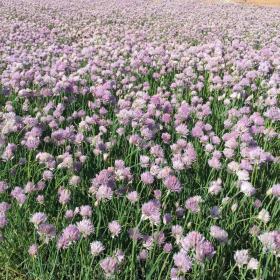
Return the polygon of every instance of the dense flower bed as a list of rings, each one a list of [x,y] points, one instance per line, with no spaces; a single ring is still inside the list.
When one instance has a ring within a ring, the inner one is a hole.
[[[280,9],[253,7],[231,4],[215,4],[204,1],[163,0],[153,1],[127,0],[121,1],[55,0],[11,0],[0,3],[0,262],[2,272],[11,269],[30,279],[173,279],[278,279],[280,275],[279,261],[280,251],[280,225],[279,221],[280,173],[279,153],[280,147],[280,110],[279,106],[280,80]]]

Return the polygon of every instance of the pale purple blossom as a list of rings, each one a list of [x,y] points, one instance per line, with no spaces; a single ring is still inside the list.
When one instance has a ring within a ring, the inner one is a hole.
[[[58,249],[65,249],[69,247],[72,244],[79,240],[80,236],[80,232],[77,226],[71,224],[65,228],[62,233],[57,242],[57,245]]]
[[[30,222],[34,224],[37,228],[41,223],[45,223],[47,221],[47,217],[45,213],[40,212],[36,212],[38,213],[33,214],[30,220]]]
[[[111,276],[116,272],[118,263],[116,258],[114,257],[106,257],[106,258],[100,261],[100,265],[104,272],[106,276],[110,277]]]
[[[202,198],[199,196],[195,196],[188,198],[185,203],[185,208],[194,213],[196,213],[200,212],[200,203],[202,202]]]
[[[154,200],[150,200],[149,202],[143,204],[141,210],[142,208],[142,217],[144,220],[148,220],[153,224],[159,224],[160,222],[161,213],[160,212],[160,204],[158,201]]]
[[[249,251],[247,250],[237,250],[234,255],[234,259],[237,265],[241,267],[242,266],[247,265],[249,261]]]
[[[118,236],[120,234],[121,230],[121,226],[117,221],[113,221],[109,223],[108,226],[110,232],[112,237],[113,237],[113,238]]]
[[[103,245],[100,241],[95,241],[90,244],[90,249],[91,253],[93,256],[97,256],[101,254],[105,249]]]
[[[83,220],[77,223],[77,227],[82,236],[86,238],[87,237],[91,235],[93,232],[94,234],[94,227],[92,223],[89,219],[83,219]]]
[[[36,244],[32,244],[29,248],[28,250],[28,254],[32,257],[36,257],[38,252],[38,246]]]
[[[163,182],[167,189],[168,189],[172,192],[180,192],[181,190],[181,184],[177,177],[173,175],[170,175],[166,177]]]
[[[139,197],[138,198],[138,193],[135,191],[131,191],[133,192],[129,192],[127,195],[128,200],[132,203],[134,203],[138,201]]]
[[[214,226],[216,225],[212,226],[211,225],[210,231],[210,235],[214,238],[218,240],[219,242],[224,243],[228,241],[228,233],[223,229],[218,226]]]
[[[173,258],[174,262],[174,264],[181,272],[185,273],[189,271],[191,269],[192,265],[191,259],[185,253],[181,252],[174,254]]]

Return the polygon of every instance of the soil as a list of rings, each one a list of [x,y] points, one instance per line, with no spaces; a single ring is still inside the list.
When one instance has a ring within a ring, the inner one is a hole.
[[[238,0],[236,1],[231,1],[234,2],[248,4],[260,5],[271,6],[279,6],[280,8],[280,0]]]

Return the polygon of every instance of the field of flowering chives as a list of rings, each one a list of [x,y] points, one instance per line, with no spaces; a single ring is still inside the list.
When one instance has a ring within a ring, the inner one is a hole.
[[[8,0],[0,3],[0,279],[45,280],[157,280],[210,279],[263,280],[280,279],[280,9],[192,0],[111,0]]]

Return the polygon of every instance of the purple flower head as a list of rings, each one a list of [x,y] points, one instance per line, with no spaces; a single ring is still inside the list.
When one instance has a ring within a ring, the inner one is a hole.
[[[82,236],[86,238],[87,237],[91,235],[94,231],[94,227],[92,223],[89,219],[83,219],[83,220],[77,223],[77,227],[79,231],[82,235]]]
[[[53,171],[47,170],[45,171],[44,171],[42,176],[43,178],[43,180],[47,181],[51,181],[52,180],[54,176],[52,172]]]
[[[198,246],[204,239],[203,235],[198,232],[194,231],[190,231],[185,237],[180,240],[180,243],[183,249],[187,252],[192,249]]]
[[[149,202],[143,204],[142,207],[142,217],[144,220],[148,220],[153,224],[159,224],[160,222],[160,204],[158,201],[154,200],[150,200]]]
[[[131,239],[136,241],[141,239],[142,238],[142,234],[140,232],[138,228],[130,228],[128,232],[129,236]]]
[[[110,187],[106,186],[100,186],[96,193],[96,197],[97,201],[106,200],[111,200],[113,196],[113,191]]]
[[[210,235],[214,238],[218,240],[219,242],[224,243],[228,241],[228,233],[224,230],[218,226],[214,226],[216,225],[212,226],[211,225],[210,231]]]
[[[147,250],[151,250],[155,242],[154,238],[152,236],[146,235],[147,236],[143,236],[143,248],[144,246]]]
[[[234,255],[234,259],[236,263],[238,266],[242,266],[248,264],[249,260],[249,251],[247,250],[237,250]]]
[[[147,156],[145,156],[141,155],[140,158],[140,163],[141,167],[145,168],[149,166],[150,158]]]
[[[0,229],[4,229],[5,227],[8,223],[8,221],[4,213],[0,213]]]
[[[40,212],[36,212],[38,213],[33,214],[30,220],[30,222],[34,224],[37,227],[41,224],[46,222],[47,221],[47,217],[45,213]]]
[[[149,185],[153,184],[154,180],[154,176],[149,172],[145,172],[141,174],[141,180],[144,184]]]
[[[259,265],[259,264],[258,260],[254,258],[250,258],[250,259],[247,265],[247,269],[256,270],[258,269]]]
[[[117,260],[118,264],[120,264],[124,261],[125,257],[125,255],[123,251],[119,249],[117,249],[114,255]]]
[[[214,155],[212,158],[208,160],[208,163],[211,168],[219,170],[217,169],[221,169],[221,163],[219,158],[218,157],[214,157]]]
[[[204,258],[211,258],[213,257],[215,253],[213,245],[209,241],[205,240],[201,242],[196,246],[196,254],[195,256],[198,261],[202,262],[206,259]]]
[[[4,181],[0,181],[0,193],[4,193],[8,188],[8,184]]]
[[[210,188],[209,186],[208,192],[213,195],[217,195],[221,192],[222,188],[222,182],[220,178],[218,180],[214,181],[213,180],[210,184]]]
[[[155,190],[154,191],[154,196],[156,200],[160,200],[162,194],[161,190],[157,189]]]
[[[65,249],[69,247],[72,244],[79,240],[80,236],[80,232],[77,226],[71,224],[64,229],[61,236],[60,237],[57,242],[57,245],[58,249]]]
[[[186,273],[187,272],[191,269],[192,265],[191,259],[184,253],[183,252],[179,252],[179,253],[174,254],[173,258],[174,262],[174,264],[182,273]]]
[[[100,265],[104,272],[107,277],[109,277],[113,275],[116,272],[118,263],[116,258],[114,257],[106,257],[106,258],[100,261]]]
[[[253,202],[255,203],[253,204],[256,209],[258,209],[262,207],[262,205],[263,205],[261,200],[257,199]]]
[[[38,252],[38,246],[36,244],[32,244],[29,248],[28,250],[28,254],[32,257],[36,257]]]
[[[276,184],[272,186],[272,195],[276,196],[276,197],[280,198],[280,184]]]
[[[181,218],[184,217],[186,211],[185,208],[178,206],[177,208],[176,206],[176,211],[175,211],[177,218]]]
[[[200,205],[198,205],[202,202],[202,198],[199,196],[194,196],[186,200],[185,205],[186,209],[187,209],[192,212],[195,213],[201,212],[200,211]]]
[[[73,210],[68,210],[64,213],[66,214],[64,215],[66,219],[71,220],[75,215]]]
[[[90,249],[91,253],[93,256],[97,256],[101,254],[105,249],[103,245],[100,241],[95,241],[90,244]]]
[[[170,175],[165,178],[164,177],[163,184],[172,192],[180,192],[181,190],[181,184],[179,180],[178,180],[176,176],[172,175]]]
[[[172,215],[169,213],[167,213],[163,215],[163,223],[166,225],[171,223],[172,219]]]
[[[144,261],[148,258],[149,252],[148,250],[144,249],[142,249],[139,253],[138,258],[140,261]]]
[[[133,203],[137,202],[139,198],[138,197],[138,193],[135,191],[131,191],[133,192],[129,192],[127,195],[128,200],[132,203]]]
[[[54,238],[55,238],[56,234],[56,229],[53,224],[43,223],[39,225],[37,230],[38,232],[38,233],[44,241],[46,243],[47,243]]]
[[[12,190],[11,195],[15,200],[16,198],[16,200],[20,206],[22,206],[26,200],[26,195],[24,193],[23,189],[19,187],[16,187]]]
[[[121,226],[117,221],[113,221],[109,223],[108,227],[112,237],[114,238],[115,237],[119,235],[121,231]]]
[[[173,247],[171,243],[165,243],[163,247],[163,249],[165,253],[169,253],[172,252]]]
[[[180,240],[183,234],[183,228],[179,225],[176,225],[172,226],[171,230],[172,236],[176,238],[176,240]]]
[[[8,143],[3,153],[2,152],[2,156],[1,156],[4,161],[7,161],[13,158],[15,152],[17,148],[18,147],[14,144]]]
[[[251,183],[247,181],[244,181],[240,183],[240,191],[244,193],[247,196],[252,196],[256,193],[256,189],[253,187]]]
[[[80,208],[79,212],[80,214],[83,218],[88,217],[89,219],[92,215],[92,210],[91,206],[87,205],[82,205]]]
[[[5,215],[7,212],[11,207],[11,205],[9,203],[5,202],[0,202],[0,214],[1,214]]]
[[[36,185],[32,182],[27,182],[27,183],[24,188],[24,192],[27,193],[31,193],[35,191],[36,191]]]
[[[161,136],[162,141],[166,144],[170,143],[171,139],[171,135],[168,133],[163,133]]]
[[[81,181],[80,177],[75,175],[71,177],[69,181],[69,184],[75,186],[79,185]]]
[[[258,236],[258,237],[262,244],[265,251],[271,251],[273,254],[278,255],[280,252],[280,231],[271,231],[269,232],[265,232]]]
[[[71,193],[70,190],[62,188],[61,187],[58,191],[59,199],[59,203],[63,204],[61,205],[67,205],[65,204],[69,203],[71,197]]]

